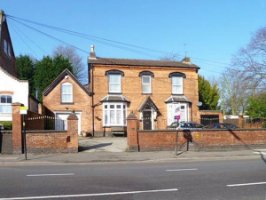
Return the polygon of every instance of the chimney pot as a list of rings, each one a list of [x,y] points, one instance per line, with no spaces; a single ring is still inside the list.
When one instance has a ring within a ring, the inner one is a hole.
[[[93,46],[92,44],[90,47],[90,52],[89,59],[96,59],[95,48],[94,44]]]

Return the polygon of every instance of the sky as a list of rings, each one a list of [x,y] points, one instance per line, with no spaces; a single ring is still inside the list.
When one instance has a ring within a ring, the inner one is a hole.
[[[30,55],[39,60],[44,56],[51,55],[56,47],[60,45],[71,45],[75,47],[78,54],[82,57],[85,67],[91,44],[95,46],[96,55],[100,57],[144,59],[161,59],[175,55],[177,60],[181,60],[185,56],[190,57],[193,63],[201,68],[199,73],[209,80],[218,80],[219,76],[230,64],[234,56],[240,48],[245,47],[258,29],[266,26],[266,0],[260,0],[144,0],[37,0],[0,0],[0,7],[7,15],[12,16],[7,18],[13,45],[16,56],[23,55]],[[36,23],[54,26],[52,29],[36,25]],[[58,28],[62,31],[56,31],[54,27]],[[30,23],[24,20],[36,22]]]

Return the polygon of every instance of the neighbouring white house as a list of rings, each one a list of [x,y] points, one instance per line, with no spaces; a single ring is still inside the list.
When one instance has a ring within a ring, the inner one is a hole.
[[[7,24],[6,17],[3,11],[0,11],[0,121],[12,121],[12,103],[18,102],[24,104],[24,106],[29,106],[29,84],[27,80],[19,80],[18,78],[16,66],[16,60],[12,45],[12,43]]]
[[[26,106],[28,106],[29,102],[29,86],[28,81],[24,80],[20,80],[13,76],[9,74],[4,70],[3,70],[0,65],[0,121],[12,121],[12,103],[17,102],[24,104]]]

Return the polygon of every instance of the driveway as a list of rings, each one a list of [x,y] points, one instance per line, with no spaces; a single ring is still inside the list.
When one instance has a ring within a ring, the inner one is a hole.
[[[88,138],[80,137],[79,140],[79,151],[86,152],[125,152],[127,148],[127,138],[125,137],[102,137],[96,138],[98,137]]]

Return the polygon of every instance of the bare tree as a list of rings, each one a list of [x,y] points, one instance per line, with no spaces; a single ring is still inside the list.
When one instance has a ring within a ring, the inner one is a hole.
[[[244,113],[248,103],[248,98],[265,89],[266,85],[266,27],[265,27],[258,30],[251,39],[247,46],[243,48],[241,48],[237,54],[233,56],[230,69],[229,67],[221,76],[220,84],[221,106],[224,111],[230,111],[231,114],[237,114]]]
[[[83,84],[88,82],[87,79],[87,71],[85,66],[83,62],[82,63],[82,58],[78,55],[76,51],[73,47],[65,46],[59,46],[54,50],[53,55],[54,57],[60,55],[68,59],[70,59],[69,60],[73,67],[73,72],[74,74],[81,83],[83,83]]]
[[[225,113],[234,114],[232,115],[244,114],[246,109],[247,105],[248,98],[252,95],[254,86],[254,83],[249,79],[245,76],[245,72],[239,69],[236,69],[228,68],[222,75],[220,79],[220,85],[219,83],[220,93],[220,105],[222,109]]]
[[[256,84],[255,85],[258,90],[266,86],[266,27],[259,29],[256,33],[251,39],[249,43],[246,47],[241,49],[236,57],[236,59],[234,63],[233,62],[234,66],[236,66],[241,67],[244,72],[245,70],[245,77]]]

